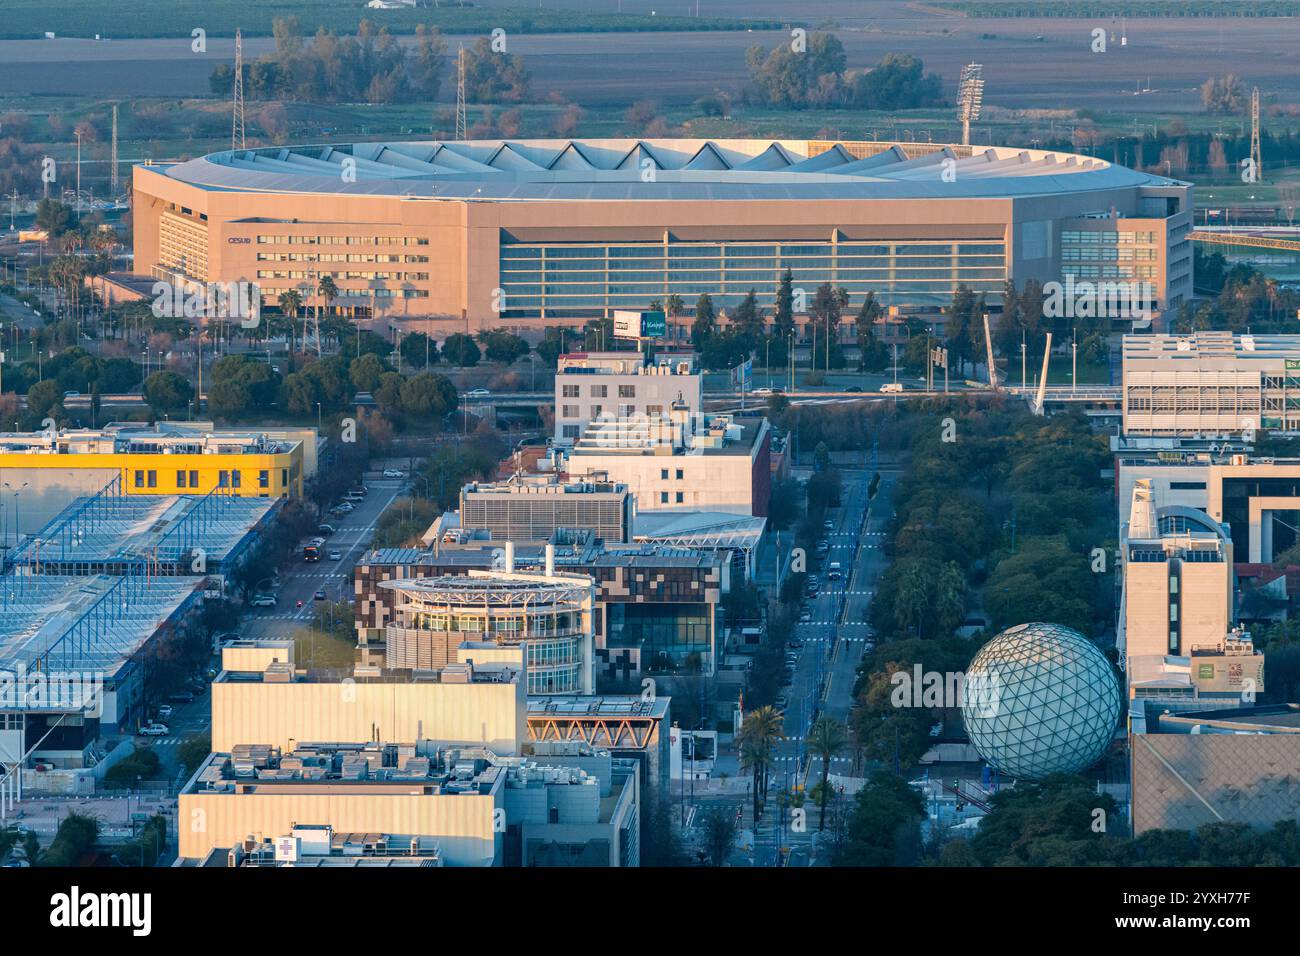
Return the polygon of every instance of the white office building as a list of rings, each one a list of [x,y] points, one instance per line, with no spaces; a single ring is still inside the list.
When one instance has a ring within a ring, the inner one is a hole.
[[[649,365],[640,351],[574,353],[560,356],[555,381],[555,443],[570,446],[582,435],[591,421],[601,419],[662,419],[675,407],[694,415],[701,411],[702,377],[691,354],[662,353]]]
[[[1258,431],[1300,431],[1300,335],[1254,335],[1205,330],[1187,335],[1126,335],[1123,341],[1123,431],[1124,435],[1245,437],[1249,442]]]

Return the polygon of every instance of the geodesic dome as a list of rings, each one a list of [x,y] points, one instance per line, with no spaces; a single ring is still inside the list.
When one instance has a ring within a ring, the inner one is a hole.
[[[961,707],[964,724],[973,746],[991,767],[1018,779],[1040,779],[1057,772],[1075,772],[1088,768],[1101,757],[1113,735],[1120,709],[1120,690],[1110,662],[1090,640],[1073,629],[1049,623],[1031,623],[1011,627],[995,637],[978,652],[967,670]]]

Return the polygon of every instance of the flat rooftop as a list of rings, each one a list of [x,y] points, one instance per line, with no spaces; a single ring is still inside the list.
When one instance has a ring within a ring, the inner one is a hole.
[[[42,431],[0,433],[0,453],[38,454],[160,454],[166,449],[173,454],[235,455],[242,454],[283,454],[302,444],[299,440],[273,437],[257,430],[216,429],[211,431],[201,431],[178,424],[158,423],[154,426],[128,422],[110,424],[98,429],[65,429],[50,433]]]
[[[522,670],[520,666],[488,660],[471,666],[465,663],[450,663],[438,668],[418,669],[400,669],[360,666],[350,669],[297,669],[286,661],[269,664],[264,670],[223,670],[213,682],[224,683],[337,684],[346,680],[357,683],[444,684],[518,684]]]
[[[611,718],[660,719],[667,717],[671,700],[669,696],[658,695],[648,700],[636,695],[604,695],[592,697],[582,696],[563,697],[559,696],[541,697],[529,697],[527,705],[527,717]]]
[[[1180,370],[1184,366],[1207,369],[1250,368],[1254,363],[1275,362],[1289,358],[1300,358],[1300,335],[1282,335],[1240,334],[1224,331],[1198,331],[1186,335],[1170,334],[1130,334],[1123,337],[1122,353],[1125,369],[1140,369],[1146,365],[1163,370]]]
[[[1182,727],[1199,724],[1239,732],[1300,734],[1300,704],[1271,705],[1191,711],[1181,711],[1171,714],[1161,714],[1158,718],[1158,724]]]
[[[720,560],[713,554],[682,546],[676,547],[646,543],[626,548],[614,545],[605,550],[592,545],[580,546],[575,550],[557,548],[554,559],[557,571],[581,571],[595,567],[635,567],[652,568],[675,567],[711,567]],[[373,549],[361,558],[357,565],[402,565],[471,570],[490,570],[499,560],[502,542],[478,541],[465,545],[440,545],[438,551],[412,548]],[[515,549],[516,569],[539,568],[545,564],[544,545],[517,543]],[[419,579],[399,579],[382,584],[400,585]],[[463,582],[462,578],[453,575],[455,582]]]

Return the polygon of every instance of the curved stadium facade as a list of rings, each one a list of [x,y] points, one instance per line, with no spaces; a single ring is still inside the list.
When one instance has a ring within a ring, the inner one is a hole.
[[[705,291],[721,306],[733,306],[752,288],[769,308],[785,268],[808,293],[825,281],[849,290],[851,310],[871,290],[885,305],[939,307],[961,282],[997,304],[1005,279],[1150,282],[1153,309],[1173,308],[1192,292],[1190,185],[1081,155],[997,147],[882,142],[661,139],[365,143],[224,151],[180,164],[137,166],[133,172],[136,270],[161,278],[257,283],[268,306],[286,289],[300,289],[309,305],[320,276],[331,273],[341,293],[331,308],[356,317],[452,319],[475,328],[579,323],[678,294],[690,305]]]

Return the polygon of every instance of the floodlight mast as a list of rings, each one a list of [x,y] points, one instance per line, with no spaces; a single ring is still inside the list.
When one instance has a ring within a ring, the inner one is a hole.
[[[982,75],[982,64],[972,63],[963,68],[960,79],[957,98],[959,113],[962,123],[962,144],[970,146],[970,126],[973,121],[978,119],[981,112],[984,81]]]

